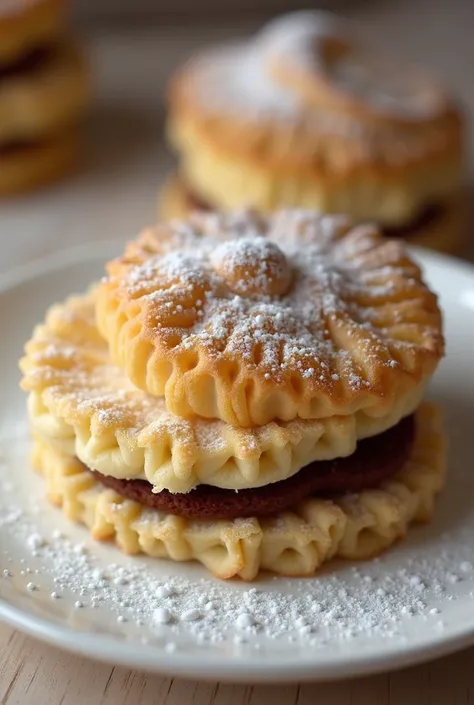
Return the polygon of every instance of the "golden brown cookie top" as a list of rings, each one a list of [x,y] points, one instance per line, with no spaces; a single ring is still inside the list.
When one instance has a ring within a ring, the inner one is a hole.
[[[123,257],[110,263],[108,276],[98,288],[97,315],[99,329],[109,343],[112,358],[125,369],[133,384],[155,395],[164,395],[168,409],[181,416],[220,418],[231,424],[243,426],[262,425],[274,419],[319,418],[363,410],[369,416],[381,416],[419,385],[423,385],[432,373],[443,351],[440,314],[434,295],[423,285],[419,268],[410,260],[400,243],[386,241],[373,226],[352,227],[344,218],[301,211],[282,211],[271,217],[249,212],[224,215],[195,214],[186,222],[175,222],[144,231],[137,240],[129,244]]]
[[[302,111],[322,107],[360,116],[407,122],[433,119],[443,114],[448,107],[449,101],[445,91],[437,81],[417,68],[386,55],[378,49],[369,45],[358,33],[356,27],[332,14],[318,11],[302,11],[279,17],[263,27],[261,31],[248,41],[209,50],[196,57],[189,63],[193,84],[189,89],[210,109],[239,109],[255,117],[269,115],[283,119],[296,118]]]
[[[307,101],[308,105],[332,107],[368,117],[405,122],[432,119],[445,112],[448,106],[448,98],[443,88],[433,78],[426,75],[419,69],[385,55],[380,50],[370,46],[350,23],[328,13],[315,11],[303,11],[280,17],[266,25],[254,41],[254,51],[260,53],[268,75],[273,81],[298,95],[303,103]]]
[[[401,164],[459,148],[461,123],[459,114],[450,97],[438,82],[418,68],[387,56],[363,37],[354,25],[331,14],[314,11],[303,11],[282,16],[271,22],[248,40],[205,50],[191,59],[172,79],[169,92],[173,129],[179,134],[181,122],[193,122],[199,129],[200,137],[231,152],[236,149],[257,158],[293,165],[329,164],[331,173],[337,173],[365,162],[390,165],[396,168]]]

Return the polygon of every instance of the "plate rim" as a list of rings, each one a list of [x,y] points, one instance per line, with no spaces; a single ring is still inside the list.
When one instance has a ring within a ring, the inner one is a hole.
[[[474,624],[452,630],[448,637],[445,633],[435,634],[428,644],[424,643],[390,649],[377,656],[356,652],[349,658],[324,660],[319,652],[314,652],[311,657],[297,662],[287,662],[281,656],[269,662],[246,658],[229,660],[228,664],[219,662],[215,665],[196,660],[195,656],[177,652],[169,655],[165,650],[136,643],[132,645],[115,637],[76,630],[22,610],[0,596],[0,619],[9,625],[52,646],[83,656],[116,665],[148,671],[172,677],[184,677],[198,680],[255,683],[273,683],[334,680],[378,673],[417,664],[464,648],[474,643]],[[20,265],[0,275],[0,298],[4,293],[47,274],[58,272],[69,267],[113,256],[123,245],[123,240],[102,240],[95,243],[63,248],[55,252]],[[457,282],[461,289],[465,277],[474,288],[474,265],[456,258],[418,248],[410,248],[422,267],[443,266],[463,276]]]
[[[285,661],[284,657],[270,663],[260,662],[247,658],[214,665],[200,662],[192,655],[176,652],[169,654],[162,649],[157,660],[157,650],[150,651],[149,647],[135,642],[127,650],[127,642],[111,637],[94,634],[78,631],[52,623],[43,618],[27,614],[0,598],[0,619],[10,626],[53,647],[100,662],[153,673],[164,676],[191,679],[207,682],[245,683],[249,684],[307,682],[328,682],[398,670],[448,655],[474,644],[474,625],[460,630],[449,638],[438,635],[427,645],[417,645],[385,653],[379,656],[367,655],[335,661],[321,659],[319,651],[311,658],[299,663]]]

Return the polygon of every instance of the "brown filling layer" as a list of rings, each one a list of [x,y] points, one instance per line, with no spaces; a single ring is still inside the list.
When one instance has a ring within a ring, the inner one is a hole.
[[[166,490],[154,494],[149,483],[142,480],[122,480],[94,472],[96,479],[125,497],[148,507],[191,519],[230,519],[271,515],[295,506],[302,500],[310,496],[328,497],[375,487],[398,472],[410,456],[415,434],[414,416],[409,416],[387,431],[377,436],[360,441],[355,452],[350,457],[312,463],[290,478],[259,488],[236,491],[201,485],[187,494],[173,494]]]
[[[52,45],[37,47],[31,50],[13,63],[4,66],[0,66],[0,80],[22,74],[29,74],[41,68],[55,56],[56,48]]]
[[[383,229],[384,234],[389,237],[400,238],[408,238],[429,227],[444,216],[447,205],[442,203],[434,203],[426,206],[409,222],[403,225],[391,227],[386,225]],[[212,210],[211,204],[203,199],[186,184],[182,182],[183,191],[186,201],[187,208],[191,210]]]

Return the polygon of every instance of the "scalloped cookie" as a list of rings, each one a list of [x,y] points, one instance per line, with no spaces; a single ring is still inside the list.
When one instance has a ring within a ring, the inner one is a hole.
[[[316,419],[352,413],[379,419],[423,391],[443,352],[440,312],[435,297],[422,282],[420,271],[398,242],[384,240],[373,226],[352,227],[343,217],[323,216],[307,211],[282,211],[270,217],[250,212],[224,215],[194,213],[187,222],[173,222],[149,229],[128,246],[124,256],[108,264],[108,275],[97,288],[97,319],[99,330],[108,342],[113,360],[122,367],[135,385],[155,395],[163,395],[169,410],[182,417],[219,418],[231,424],[246,427],[265,424],[273,420]]]

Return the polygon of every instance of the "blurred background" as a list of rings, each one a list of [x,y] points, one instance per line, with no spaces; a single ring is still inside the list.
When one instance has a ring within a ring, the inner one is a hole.
[[[134,235],[141,226],[156,219],[156,191],[164,176],[173,168],[174,158],[163,143],[163,91],[170,72],[197,48],[211,41],[243,36],[255,30],[265,18],[282,11],[319,7],[333,10],[363,23],[382,45],[402,56],[418,62],[439,76],[462,101],[471,131],[474,117],[474,82],[471,75],[474,62],[474,3],[470,0],[335,0],[310,4],[296,4],[290,0],[93,0],[75,0],[70,7],[71,27],[87,51],[93,75],[93,101],[85,126],[85,151],[79,170],[53,187],[13,199],[0,200],[0,238],[15,232],[3,269],[64,246],[109,238],[123,240]],[[473,163],[472,140],[468,162]]]
[[[197,3],[192,0],[162,0],[158,1],[150,0],[103,0],[99,3],[92,0],[76,0],[75,15],[81,19],[107,22],[120,20],[135,21],[141,18],[157,20],[181,19],[187,21],[206,21],[210,15],[214,17],[227,18],[238,16],[245,12],[251,15],[263,17],[276,13],[290,10],[317,7],[310,3],[295,4],[289,0],[228,0],[224,3],[217,0],[203,0]],[[318,9],[334,9],[349,4],[343,0],[326,0],[317,4]]]
[[[74,0],[73,9],[75,17],[84,22],[114,22],[165,21],[204,22],[215,19],[227,19],[239,17],[244,13],[262,18],[278,12],[300,9],[329,9],[357,14],[365,11],[369,13],[394,15],[408,11],[415,17],[425,11],[431,10],[433,17],[426,17],[426,23],[431,24],[431,21],[444,14],[452,16],[452,20],[463,17],[463,8],[468,11],[464,17],[472,17],[472,3],[468,0],[411,0],[322,0],[316,3],[296,3],[289,0],[222,0],[202,0],[198,3],[191,0],[103,0],[99,2],[92,0]]]

